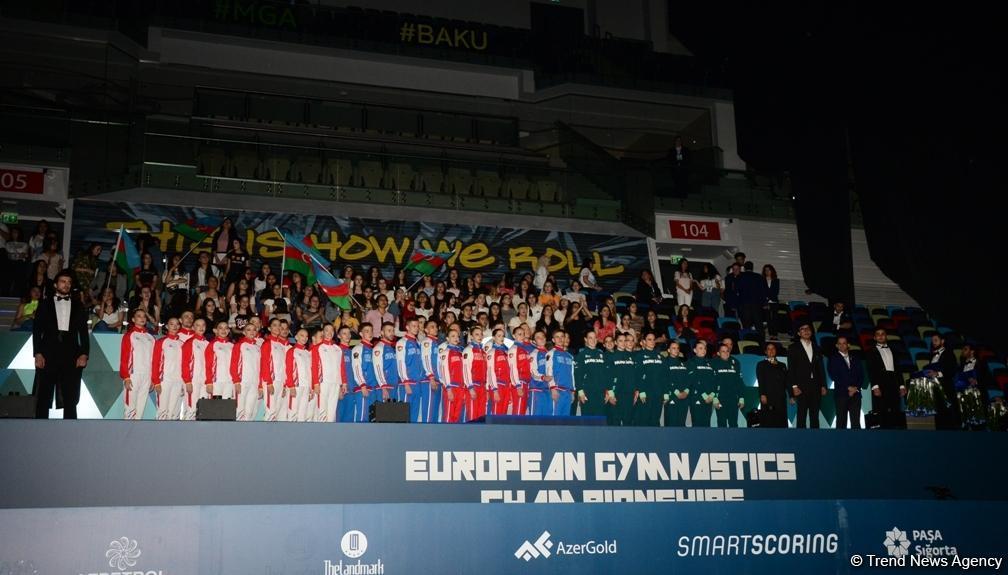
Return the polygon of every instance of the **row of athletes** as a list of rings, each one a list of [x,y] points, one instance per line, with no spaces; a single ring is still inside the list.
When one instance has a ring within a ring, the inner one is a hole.
[[[586,345],[575,358],[566,349],[569,337],[562,329],[554,333],[551,349],[542,330],[529,335],[524,327],[515,328],[512,341],[506,339],[504,329],[494,329],[491,339],[482,345],[482,327],[470,328],[470,345],[461,345],[461,331],[452,325],[442,342],[437,322],[427,321],[421,336],[419,320],[408,321],[405,335],[395,341],[393,323],[384,323],[380,339],[373,343],[370,324],[360,326],[360,344],[350,347],[351,330],[327,325],[313,334],[301,328],[290,345],[287,322],[275,319],[270,322],[268,338],[260,338],[258,325],[250,322],[240,340],[232,343],[227,322],[217,323],[210,340],[203,319],[196,319],[188,329],[175,317],[166,322],[167,335],[157,340],[147,331],[145,311],[134,310],[130,329],[123,335],[120,371],[124,384],[125,419],[141,419],[149,396],[154,393],[158,419],[195,419],[198,399],[216,396],[237,400],[237,419],[274,421],[367,422],[371,404],[392,398],[409,403],[411,422],[453,422],[474,420],[487,414],[553,416],[582,414],[607,417],[609,425],[658,426],[663,417],[666,426],[683,426],[691,410],[693,426],[710,426],[713,412],[721,426],[736,426],[740,407],[744,407],[740,366],[723,344],[716,358],[706,357],[706,343],[700,340],[690,361],[683,361],[677,342],[672,342],[665,357],[656,347],[653,334],[645,337],[635,352],[633,337],[619,335],[612,353],[601,348],[593,331],[586,334]]]

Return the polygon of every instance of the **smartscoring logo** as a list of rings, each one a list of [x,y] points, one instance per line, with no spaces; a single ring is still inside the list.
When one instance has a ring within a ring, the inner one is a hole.
[[[324,563],[324,575],[384,575],[384,565],[379,557],[375,563],[365,563],[359,559],[368,551],[368,537],[360,530],[349,530],[341,537],[340,546],[343,554],[350,559],[357,559],[356,563],[345,562],[341,559],[338,563],[327,559]]]
[[[526,540],[518,547],[514,554],[516,558],[527,562],[541,557],[547,559],[554,555],[557,557],[565,555],[617,555],[617,540],[606,540],[599,542],[594,540],[573,544],[561,541],[556,544],[557,549],[553,550],[554,544],[551,540],[551,534],[547,529],[533,542]]]
[[[110,542],[109,547],[105,554],[109,566],[114,571],[100,571],[87,573],[86,575],[163,575],[163,570],[132,570],[136,565],[142,553],[136,540],[124,536]]]

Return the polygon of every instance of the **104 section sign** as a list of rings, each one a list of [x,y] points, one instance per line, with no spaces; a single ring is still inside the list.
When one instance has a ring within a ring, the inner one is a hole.
[[[674,239],[701,240],[721,240],[720,224],[715,221],[703,221],[681,220],[669,219],[670,237]]]

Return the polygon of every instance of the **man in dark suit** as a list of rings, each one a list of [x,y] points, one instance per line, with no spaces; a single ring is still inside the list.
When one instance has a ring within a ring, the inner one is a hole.
[[[87,325],[88,314],[83,304],[71,295],[73,276],[69,269],[58,273],[55,279],[55,295],[40,302],[36,314],[33,329],[33,347],[36,371],[36,418],[46,419],[55,391],[57,407],[64,408],[64,419],[76,419],[80,390],[81,372],[87,363],[89,354],[89,337]]]
[[[726,317],[734,317],[739,318],[739,283],[741,276],[741,264],[735,263],[729,267],[724,280],[724,286],[723,297]]]
[[[820,399],[826,392],[825,377],[821,352],[812,340],[812,331],[810,323],[801,323],[798,328],[798,339],[789,346],[788,353],[788,380],[789,388],[797,404],[797,416],[796,427],[806,428],[806,417],[811,428],[819,428]]]
[[[986,361],[979,357],[974,344],[967,343],[962,346],[961,361],[961,369],[959,374],[957,388],[975,387],[979,389],[983,398],[984,406],[990,402],[988,392],[994,385],[993,376]]]
[[[752,262],[746,262],[744,271],[737,280],[739,299],[739,318],[743,328],[754,329],[762,336],[762,309],[765,299],[765,283],[762,276],[754,272]]]
[[[860,429],[861,401],[861,390],[864,378],[861,363],[857,358],[851,356],[849,352],[849,343],[846,337],[842,336],[837,338],[836,346],[837,352],[828,360],[828,372],[834,383],[834,397],[836,408],[836,429],[847,429],[847,420],[849,415],[851,429]]]
[[[777,361],[777,345],[773,342],[766,342],[765,347],[766,359],[758,363],[756,369],[758,386],[760,397],[760,426],[767,428],[786,428],[788,424],[787,411],[789,393],[787,385],[788,375],[787,367],[781,362]]]
[[[874,335],[875,345],[866,350],[865,359],[873,397],[873,410],[881,416],[883,426],[890,427],[905,427],[905,423],[897,425],[895,422],[904,420],[896,416],[901,412],[901,397],[905,396],[907,391],[892,352],[888,345],[886,329],[879,328],[875,330]]]
[[[935,333],[932,337],[932,352],[931,363],[923,369],[925,376],[937,378],[940,383],[945,396],[946,402],[936,404],[936,428],[943,429],[959,429],[961,425],[961,416],[955,386],[955,380],[958,373],[957,361],[952,351],[945,348],[945,339],[943,335]]]

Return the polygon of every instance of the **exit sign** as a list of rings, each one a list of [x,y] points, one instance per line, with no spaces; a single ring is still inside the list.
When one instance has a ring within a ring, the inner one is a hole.
[[[675,239],[700,240],[720,240],[721,236],[719,223],[715,221],[700,221],[669,219],[670,238]]]
[[[7,224],[17,224],[19,220],[18,213],[14,212],[0,212],[0,222]]]

